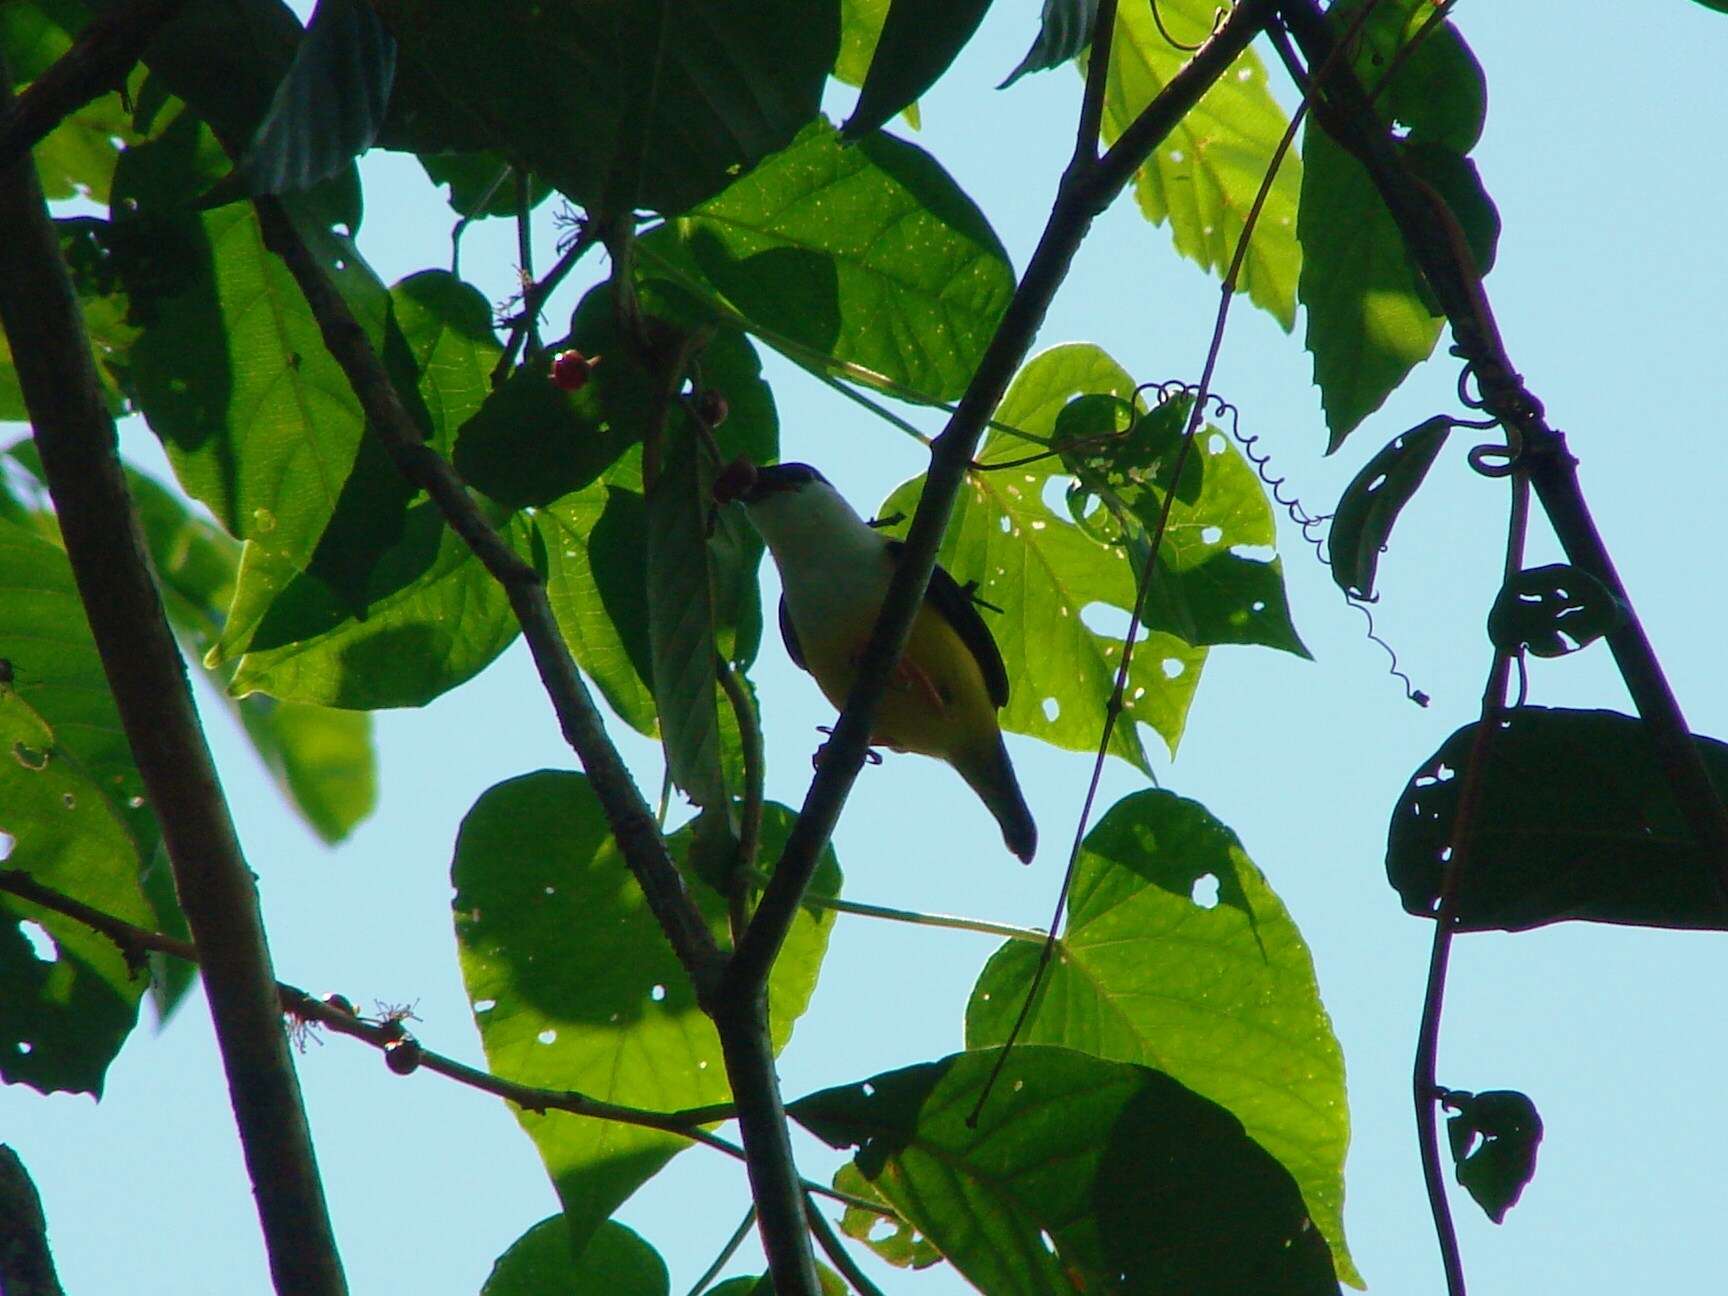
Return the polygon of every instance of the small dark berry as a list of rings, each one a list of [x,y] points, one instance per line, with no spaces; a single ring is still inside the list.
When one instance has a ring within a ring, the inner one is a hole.
[[[384,1053],[387,1066],[396,1075],[405,1076],[413,1073],[420,1066],[422,1058],[422,1049],[418,1041],[409,1035],[385,1045]]]
[[[727,465],[716,478],[712,491],[713,496],[717,503],[724,504],[744,496],[756,482],[756,468],[747,458],[740,456]]]
[[[697,399],[697,413],[710,428],[717,427],[724,423],[729,414],[729,403],[722,393],[714,389],[703,389]]]
[[[550,378],[554,385],[565,391],[579,391],[587,384],[594,368],[601,362],[601,356],[586,357],[579,350],[571,349],[558,354],[552,362]]]

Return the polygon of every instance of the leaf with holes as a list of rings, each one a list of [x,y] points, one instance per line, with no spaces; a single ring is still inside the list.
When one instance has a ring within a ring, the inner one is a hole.
[[[966,1053],[817,1093],[788,1105],[789,1115],[835,1148],[857,1147],[853,1162],[864,1176],[976,1286],[997,1296],[1041,1296],[1068,1290],[1180,1291],[1192,1295],[1265,1291],[1297,1296],[1338,1292],[1331,1259],[1288,1173],[1249,1136],[1233,1115],[1158,1071],[1041,1045],[1025,1045],[1012,1054],[975,1127],[967,1122],[996,1063],[996,1051]]]
[[[1372,601],[1376,596],[1373,588],[1380,554],[1384,551],[1398,517],[1420,487],[1451,431],[1452,419],[1438,414],[1397,437],[1368,461],[1346,489],[1333,516],[1328,535],[1328,557],[1335,583],[1349,596]]]
[[[1013,293],[1014,276],[1005,251],[981,211],[928,153],[880,133],[847,147],[824,121],[807,127],[792,144],[709,202],[641,240],[645,268],[679,273],[743,315],[752,331],[799,363],[860,379],[906,386],[932,402],[961,396]]]
[[[1089,46],[1096,23],[1099,0],[1044,0],[1039,32],[1028,52],[997,89],[1006,89],[1025,74],[1051,69],[1077,56]]]
[[[874,132],[926,93],[949,67],[975,33],[988,10],[991,0],[891,0],[856,106],[843,128],[843,136],[852,141]]]
[[[1501,589],[1487,619],[1490,640],[1505,653],[1527,650],[1539,657],[1552,658],[1580,650],[1625,622],[1628,609],[1601,581],[1581,569],[1564,564],[1553,564],[1518,572]]]
[[[1145,570],[1152,536],[1163,532],[1145,601],[1145,619],[1197,647],[1250,642],[1309,657],[1291,621],[1280,559],[1271,555],[1277,532],[1266,490],[1252,467],[1217,426],[1201,424],[1186,455],[1181,446],[1192,401],[1180,396],[1144,413],[1135,412],[1129,427],[1119,433],[1112,423],[1099,440],[1075,435],[1090,426],[1096,398],[1082,397],[1066,406],[1056,420],[1056,442],[1070,446],[1061,459],[1078,477],[1078,488],[1069,492],[1070,512],[1084,525],[1085,495],[1095,492],[1122,530],[1136,575]],[[1113,407],[1128,410],[1118,396],[1107,397]],[[1179,482],[1173,480],[1178,459],[1184,461]]]
[[[1457,1114],[1448,1118],[1447,1129],[1457,1179],[1495,1224],[1503,1223],[1505,1216],[1534,1177],[1538,1150],[1543,1136],[1543,1123],[1531,1098],[1519,1091],[1489,1091],[1474,1094],[1462,1091],[1443,1091],[1440,1103]]]
[[[1580,920],[1670,928],[1728,930],[1728,911],[1717,888],[1715,867],[1680,814],[1642,722],[1632,717],[1609,712],[1521,707],[1491,735],[1473,818],[1467,867],[1455,883],[1453,912],[1460,929],[1517,931],[1554,922]],[[1460,787],[1478,729],[1474,723],[1455,732],[1411,777],[1393,812],[1387,843],[1387,876],[1410,914],[1433,917],[1456,826]],[[1728,744],[1696,735],[1692,738],[1715,786],[1728,795]]]
[[[1142,215],[1155,224],[1169,223],[1177,252],[1221,276],[1231,262],[1251,207],[1289,120],[1270,93],[1264,68],[1253,51],[1245,51],[1172,131],[1134,178],[1134,193]],[[1303,258],[1295,236],[1302,163],[1292,149],[1283,160],[1251,236],[1237,288],[1289,330],[1293,327],[1297,281]],[[1101,121],[1104,140],[1114,142],[1190,57],[1162,35],[1150,5],[1128,4],[1119,7]],[[1176,38],[1196,43],[1208,38],[1216,9],[1210,0],[1159,0],[1158,13]]]
[[[897,1267],[923,1269],[941,1261],[943,1254],[905,1220],[866,1210],[861,1207],[847,1205],[840,1223],[842,1232],[866,1245],[880,1258]],[[834,1189],[868,1200],[888,1204],[854,1163],[847,1162],[836,1171],[833,1180]]]
[[[1349,1133],[1343,1057],[1319,994],[1310,953],[1291,917],[1231,832],[1197,803],[1163,791],[1145,791],[1117,802],[1087,836],[1075,871],[1061,946],[1022,1039],[1158,1068],[1226,1109],[1293,1177],[1345,1280],[1361,1286],[1343,1238],[1344,1163]],[[1003,1043],[1032,985],[1041,953],[1039,944],[1011,940],[988,962],[967,1007],[967,1047],[980,1048]]]
[[[618,850],[598,801],[580,774],[544,771],[503,782],[484,793],[462,823],[452,869],[454,918],[464,978],[491,1071],[516,1082],[579,1091],[596,1098],[666,1111],[727,1101],[728,1091],[719,1041]],[[668,1133],[562,1113],[518,1111],[557,1189],[578,1246],[617,1206],[689,1142]],[[781,1048],[810,999],[832,922],[832,913],[801,910],[771,979],[772,1039]],[[777,858],[795,816],[787,808],[770,804],[765,815],[762,857]],[[701,882],[689,878],[689,890],[719,936],[725,932],[725,901]],[[836,894],[840,871],[829,853],[817,875],[818,894]],[[689,847],[689,830],[672,835],[671,848],[681,858]]]
[[[601,1223],[579,1255],[572,1244],[570,1227],[561,1214],[541,1221],[521,1236],[497,1259],[481,1290],[481,1296],[601,1296],[667,1296],[670,1286],[666,1265],[654,1248],[628,1227],[610,1219]]]
[[[497,146],[541,174],[592,215],[627,215],[636,208],[674,214],[702,201],[788,141],[819,110],[822,88],[839,49],[838,5],[778,0],[657,0],[653,3],[544,5],[518,0],[479,6],[428,0],[377,0],[375,7],[408,53],[422,61],[436,85],[492,128]]]
[[[1352,33],[1350,61],[1387,120],[1404,126],[1409,143],[1440,144],[1460,154],[1468,152],[1479,139],[1486,115],[1486,89],[1483,71],[1453,22],[1437,20],[1437,7],[1428,0],[1375,0],[1365,20],[1359,16],[1368,0],[1343,0],[1330,8],[1328,18],[1335,31]]]
[[[977,456],[986,471],[974,471],[958,499],[939,561],[961,582],[977,581],[980,598],[1004,612],[986,619],[1003,653],[1012,687],[1002,726],[1074,750],[1096,749],[1121,650],[1120,636],[1134,602],[1136,573],[1121,547],[1053,507],[1049,497],[1061,490],[1061,468],[1054,458],[1010,468],[991,468],[1035,453],[1037,444],[1005,430],[1012,427],[1039,438],[1053,438],[1064,410],[1079,397],[1110,396],[1123,403],[1132,395],[1134,381],[1102,351],[1088,344],[1056,347],[1032,359],[1017,376],[995,417],[998,424]],[[1149,768],[1134,721],[1151,725],[1174,751],[1205,659],[1206,649],[1189,645],[1168,625],[1151,623],[1137,642],[1123,700],[1125,722],[1114,728],[1110,750],[1144,769]],[[878,517],[913,516],[922,489],[922,478],[901,485],[877,511]]]
[[[136,1022],[138,1002],[147,983],[110,940],[81,923],[7,893],[0,893],[0,1079],[46,1091],[86,1092],[100,1098],[106,1070]],[[0,840],[9,846],[3,867],[127,922],[147,926],[154,920],[138,884],[139,861],[135,841],[98,785],[55,740],[54,732],[14,689],[0,685]]]

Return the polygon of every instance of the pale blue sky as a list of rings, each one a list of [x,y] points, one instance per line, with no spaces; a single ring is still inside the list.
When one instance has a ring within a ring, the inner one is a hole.
[[[1695,730],[1728,737],[1718,525],[1724,499],[1722,313],[1728,275],[1719,247],[1728,18],[1682,0],[1633,7],[1510,0],[1460,8],[1459,21],[1488,73],[1489,123],[1475,156],[1506,225],[1489,290],[1513,359],[1571,440],[1590,502]],[[1347,1182],[1349,1242],[1372,1290],[1420,1296],[1443,1291],[1411,1131],[1408,1069],[1431,930],[1402,912],[1382,873],[1385,821],[1409,771],[1475,710],[1488,655],[1481,624],[1496,584],[1505,490],[1468,472],[1456,441],[1406,519],[1382,568],[1379,626],[1434,706],[1412,707],[1326,576],[1287,530],[1282,536],[1294,614],[1314,663],[1251,648],[1213,652],[1178,760],[1159,764],[1163,784],[1204,803],[1237,832],[1303,928],[1347,1059],[1354,1135]],[[1467,937],[1457,944],[1439,1077],[1458,1089],[1524,1088],[1548,1124],[1536,1182],[1500,1228],[1455,1198],[1472,1293],[1712,1291],[1728,1134],[1720,1118],[1722,937],[1571,926],[1521,935]],[[448,857],[460,816],[496,780],[570,760],[519,647],[480,679],[422,711],[380,714],[381,807],[346,847],[327,852],[283,809],[220,709],[204,708],[264,904],[279,974],[310,988],[417,1004],[426,1045],[479,1061],[449,925]],[[111,1069],[105,1101],[0,1089],[0,1138],[17,1147],[41,1186],[63,1282],[76,1296],[265,1292],[267,1272],[202,1000],[192,999],[160,1037],[140,1029]],[[500,1103],[428,1074],[398,1080],[369,1049],[335,1038],[303,1055],[302,1080],[353,1291],[473,1293],[499,1252],[557,1204],[532,1148]],[[958,782],[919,758],[893,757],[864,775],[835,840],[853,898],[1041,925],[1058,886],[1056,849],[1022,870]],[[780,1064],[789,1095],[954,1051],[969,987],[995,943],[988,938],[841,918],[815,1000]],[[991,91],[1031,38],[1036,5],[999,4],[973,47],[923,106],[922,143],[978,201],[1023,267],[1067,150],[1079,79],[1064,70]],[[1208,339],[1217,290],[1124,202],[1099,222],[1039,341],[1096,340],[1139,377],[1194,376]],[[1330,461],[1301,340],[1238,305],[1216,380],[1312,508],[1324,511],[1370,451],[1434,411],[1453,409],[1451,365],[1430,363]],[[918,447],[772,359],[785,455],[815,461],[863,511],[920,468]],[[682,1293],[735,1225],[745,1205],[742,1170],[700,1148],[685,1154],[620,1212],[663,1252]],[[369,157],[363,249],[386,280],[446,261],[449,218],[409,159]],[[757,671],[768,731],[770,795],[796,804],[826,704],[770,640]],[[1009,739],[1047,843],[1069,834],[1087,772],[1087,759]],[[1601,648],[1533,671],[1533,702],[1625,707],[1609,656]],[[463,268],[495,300],[512,284],[512,235],[496,223],[469,233]],[[888,1292],[961,1292],[956,1276],[886,1274]],[[658,787],[658,752],[614,726],[645,787]],[[143,463],[161,463],[148,432],[128,428],[127,446]],[[805,1140],[801,1164],[819,1178],[836,1159]],[[1108,771],[1105,803],[1137,786],[1119,764]],[[1538,524],[1532,558],[1554,552]]]

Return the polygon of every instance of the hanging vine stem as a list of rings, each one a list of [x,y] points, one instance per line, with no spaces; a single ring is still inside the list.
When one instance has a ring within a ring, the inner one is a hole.
[[[1106,709],[1098,747],[1048,931],[1025,999],[977,1100],[966,1119],[968,1127],[975,1128],[990,1095],[1037,1002],[1060,936],[1062,923],[1115,726],[1121,712],[1134,649],[1143,620],[1145,603],[1176,497],[1176,490],[1167,491],[1138,576],[1135,602],[1123,641],[1123,649]],[[1308,101],[1305,97],[1275,149],[1254,200],[1247,213],[1229,266],[1221,283],[1220,300],[1203,368],[1170,474],[1171,482],[1179,482],[1204,414],[1230,310],[1251,237],[1283,161],[1307,112]],[[1372,0],[1357,17],[1350,34],[1358,30],[1376,6]]]
[[[1459,1245],[1447,1195],[1439,1141],[1439,1087],[1437,1079],[1438,1036],[1455,921],[1454,908],[1460,881],[1468,864],[1489,747],[1505,713],[1511,667],[1519,655],[1496,648],[1483,695],[1478,726],[1464,769],[1434,918],[1435,928],[1412,1076],[1413,1096],[1424,1179],[1450,1296],[1467,1296]],[[1510,473],[1512,492],[1503,579],[1508,581],[1522,569],[1529,513],[1529,481],[1521,470]]]
[[[756,1209],[753,1203],[736,1229],[724,1245],[715,1259],[690,1288],[688,1296],[700,1296],[707,1291],[751,1232],[756,1220]]]

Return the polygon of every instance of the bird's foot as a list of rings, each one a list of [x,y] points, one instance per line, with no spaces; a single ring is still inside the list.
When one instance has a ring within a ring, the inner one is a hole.
[[[825,742],[813,753],[812,760],[813,768],[818,770],[822,767],[829,744]],[[883,759],[880,753],[872,749],[866,749],[865,756],[866,762],[873,765],[881,765]],[[833,728],[829,726],[817,726],[818,731],[828,735],[832,738]]]

